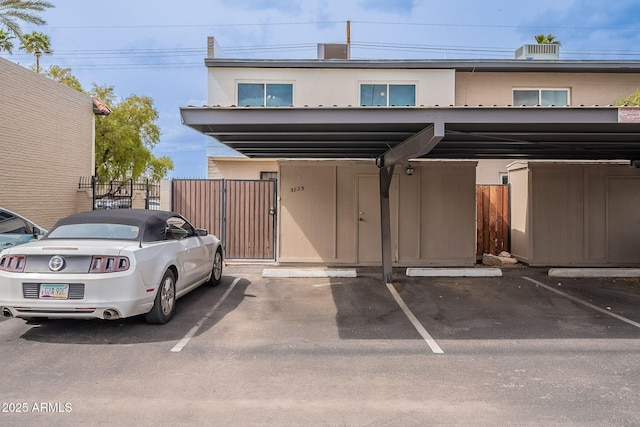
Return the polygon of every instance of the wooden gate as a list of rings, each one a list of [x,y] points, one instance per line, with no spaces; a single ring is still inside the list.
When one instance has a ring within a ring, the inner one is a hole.
[[[479,257],[486,253],[497,255],[503,251],[510,251],[509,196],[509,185],[476,185],[476,192],[477,214],[477,251],[476,255]]]
[[[243,180],[177,179],[172,181],[172,210],[188,218],[198,227],[206,228],[221,239],[225,248],[225,256],[229,259],[275,259],[275,232],[276,180]]]

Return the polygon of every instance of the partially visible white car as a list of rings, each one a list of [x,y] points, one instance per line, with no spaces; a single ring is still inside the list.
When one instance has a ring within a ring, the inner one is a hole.
[[[0,310],[5,317],[34,318],[85,318],[116,319],[144,314],[149,323],[167,323],[174,313],[176,299],[205,283],[216,285],[222,280],[223,248],[219,239],[205,230],[195,228],[183,217],[173,212],[130,209],[110,209],[91,211],[72,215],[58,221],[43,239],[0,251]]]
[[[4,208],[0,208],[0,250],[13,246],[19,245],[42,237],[47,231],[28,219],[16,213]]]

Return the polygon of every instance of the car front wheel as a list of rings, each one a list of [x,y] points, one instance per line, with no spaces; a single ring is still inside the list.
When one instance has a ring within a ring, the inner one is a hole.
[[[148,323],[157,324],[163,324],[169,321],[173,314],[175,307],[175,277],[172,271],[168,270],[163,277],[152,308],[145,316]]]
[[[218,248],[215,253],[211,276],[208,283],[211,286],[216,286],[220,284],[222,276],[223,262],[222,249]]]

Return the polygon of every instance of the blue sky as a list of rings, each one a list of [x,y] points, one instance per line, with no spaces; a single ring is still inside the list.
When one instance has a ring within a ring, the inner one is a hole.
[[[344,43],[346,39],[346,20],[351,21],[352,59],[512,59],[516,49],[526,43],[534,43],[534,34],[554,34],[562,43],[561,58],[571,60],[596,59],[640,60],[640,1],[632,0],[603,1],[599,0],[446,0],[185,0],[181,2],[165,0],[114,0],[99,3],[82,0],[51,0],[57,7],[42,14],[48,23],[43,27],[22,26],[25,32],[40,31],[50,36],[54,53],[41,59],[41,66],[57,65],[70,68],[86,89],[93,84],[113,86],[120,98],[134,94],[151,97],[160,116],[161,142],[153,149],[156,156],[171,156],[176,167],[169,177],[206,177],[206,150],[215,151],[215,141],[181,125],[179,111],[181,106],[206,104],[206,68],[204,64],[207,36],[214,36],[228,58],[316,58],[316,43]],[[1,51],[0,56],[28,67],[33,64],[33,57],[15,49],[13,56]]]

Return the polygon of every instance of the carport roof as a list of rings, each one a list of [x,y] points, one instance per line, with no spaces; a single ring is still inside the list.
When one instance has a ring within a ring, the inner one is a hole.
[[[428,153],[416,157],[450,159],[467,159],[496,158],[515,159],[629,160],[640,159],[640,108],[607,106],[553,107],[478,106],[473,107],[359,107],[203,107],[181,107],[183,124],[211,137],[251,158],[330,158],[374,159],[379,158],[403,142],[418,139],[426,132],[434,144]]]

